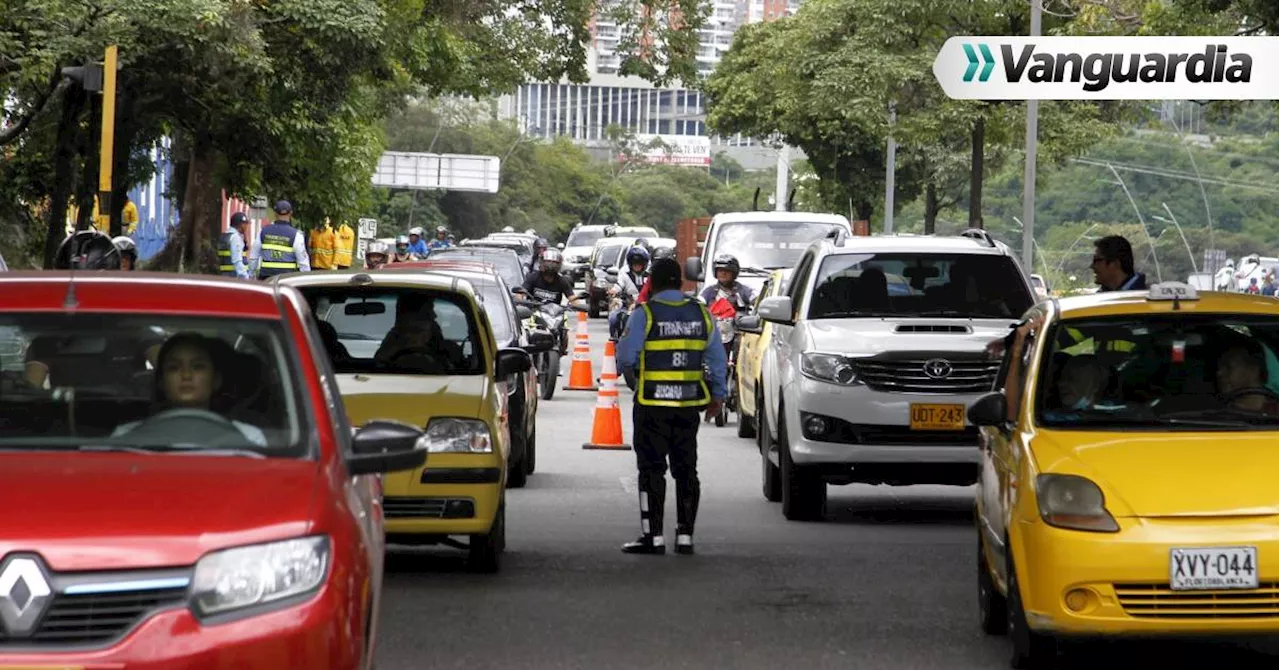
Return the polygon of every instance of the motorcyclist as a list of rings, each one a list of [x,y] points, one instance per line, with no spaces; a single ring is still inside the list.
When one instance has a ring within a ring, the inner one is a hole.
[[[424,230],[420,227],[414,227],[409,230],[408,243],[408,252],[420,258],[426,258],[429,254],[429,249],[426,242],[423,238]],[[397,247],[399,245],[397,240]]]
[[[385,266],[389,261],[389,251],[387,243],[375,241],[369,243],[365,253],[366,269],[377,269]]]
[[[411,246],[410,237],[405,235],[401,235],[396,238],[395,251],[390,260],[392,263],[416,260],[418,258],[411,252]]]
[[[429,250],[451,247],[452,243],[448,240],[449,232],[445,226],[437,226],[435,233],[435,239],[433,240],[427,245]]]
[[[528,271],[531,272],[537,269],[540,260],[545,252],[549,247],[547,240],[544,238],[538,237],[534,244],[533,252]]]
[[[568,298],[569,303],[584,307],[583,300],[574,293],[572,282],[560,272],[563,262],[562,256],[558,250],[548,249],[543,254],[538,263],[538,270],[527,274],[522,286],[524,292],[541,301],[560,304],[562,298]],[[561,355],[567,354],[568,337],[561,337]]]
[[[135,271],[138,258],[138,252],[136,244],[132,238],[123,235],[115,238],[112,241],[121,257],[121,269],[125,271]]]
[[[652,252],[651,257],[651,262],[664,258],[675,259],[675,249],[670,247],[659,247]],[[648,299],[651,289],[650,287],[651,281],[647,276],[641,288],[636,299],[636,304],[644,304]]]
[[[621,295],[623,302],[622,307],[609,315],[610,334],[616,337],[622,330],[621,321],[623,316],[637,300],[640,292],[640,288],[648,278],[649,252],[642,246],[636,246],[629,249],[626,254],[625,261],[627,265],[627,271],[618,275],[617,282],[609,290],[610,295]]]
[[[120,270],[122,266],[122,258],[119,249],[108,235],[95,229],[80,230],[67,237],[59,247],[54,258],[54,268],[62,270]]]
[[[754,294],[751,288],[736,281],[740,271],[739,261],[732,254],[718,254],[713,261],[713,270],[717,283],[706,287],[701,294],[702,299],[709,307],[717,300],[721,292],[726,293],[726,298],[732,303],[736,311],[743,311],[749,309],[754,300]]]

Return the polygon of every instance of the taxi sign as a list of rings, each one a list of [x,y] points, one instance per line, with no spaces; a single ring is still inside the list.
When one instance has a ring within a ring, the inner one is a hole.
[[[1198,293],[1196,289],[1188,284],[1179,282],[1165,282],[1151,286],[1147,298],[1150,301],[1173,301],[1198,300]]]

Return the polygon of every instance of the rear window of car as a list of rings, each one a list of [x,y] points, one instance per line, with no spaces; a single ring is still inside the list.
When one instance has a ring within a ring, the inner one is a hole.
[[[343,287],[306,287],[301,289],[319,321],[334,368],[341,373],[376,373],[422,375],[471,375],[484,373],[484,348],[476,318],[466,297],[452,292],[416,287],[389,287],[355,288]]]
[[[300,456],[308,451],[305,412],[292,345],[279,321],[259,319],[81,313],[52,315],[13,313],[0,315],[0,447],[70,445],[154,449],[249,449],[270,456]]]
[[[479,260],[495,265],[505,281],[514,286],[520,285],[523,281],[524,275],[519,256],[513,251],[494,248],[472,247],[455,247],[434,250],[431,255],[431,259],[446,260],[469,259]]]
[[[810,319],[893,316],[904,317],[1016,318],[1034,303],[1017,266],[1011,258],[991,255],[914,253],[866,253],[829,255],[822,263],[813,288],[808,315]]]

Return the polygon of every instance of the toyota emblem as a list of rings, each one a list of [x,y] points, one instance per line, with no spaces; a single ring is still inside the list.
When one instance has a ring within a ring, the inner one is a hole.
[[[928,377],[936,379],[945,379],[952,373],[953,367],[949,361],[942,359],[932,359],[925,362],[923,366],[923,370]]]

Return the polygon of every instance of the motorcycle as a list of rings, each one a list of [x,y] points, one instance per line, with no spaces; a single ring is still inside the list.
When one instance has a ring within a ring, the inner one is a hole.
[[[730,412],[738,412],[738,385],[736,379],[736,367],[739,337],[733,319],[741,312],[745,312],[749,307],[739,299],[738,294],[719,289],[715,299],[710,305],[708,309],[714,320],[722,342],[726,351],[727,366],[726,383],[728,392],[725,401],[714,418],[715,427],[722,427],[726,425]],[[705,371],[709,378],[709,368]]]
[[[618,318],[610,324],[610,340],[616,344],[626,330],[629,317],[637,304],[634,297],[619,290],[610,293],[609,306],[609,314],[618,313]],[[629,388],[634,392],[636,384],[634,369],[625,368],[615,361],[616,368]]]
[[[525,321],[525,326],[532,332],[539,332],[551,335],[555,340],[555,346],[533,356],[534,364],[537,371],[541,400],[552,400],[560,370],[561,358],[566,355],[569,335],[566,310],[585,311],[585,308],[572,305],[565,306],[557,302],[540,299],[527,293],[519,293],[516,305],[523,305],[531,308],[532,313]]]

